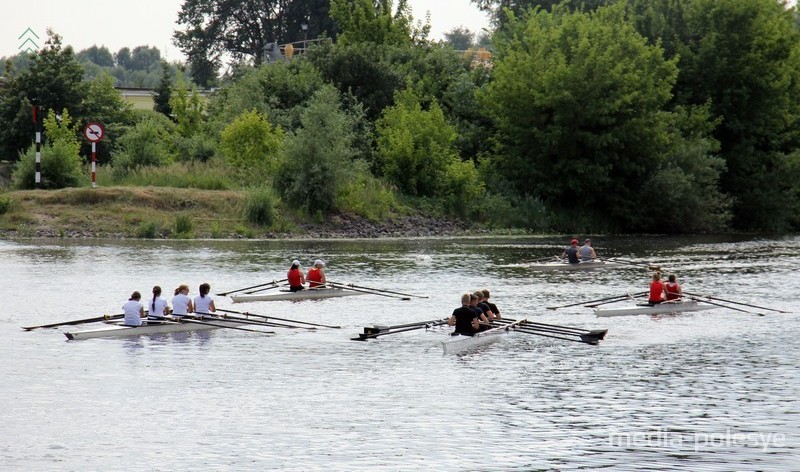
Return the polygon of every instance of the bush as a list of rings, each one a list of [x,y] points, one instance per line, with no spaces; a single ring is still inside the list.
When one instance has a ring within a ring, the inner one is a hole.
[[[265,118],[255,111],[250,111],[242,114],[222,130],[219,150],[229,164],[236,168],[248,182],[259,182],[270,175],[275,169],[281,152],[284,136],[282,129],[278,127],[273,128]]]
[[[173,136],[173,147],[175,151],[176,157],[179,161],[187,161],[208,162],[215,154],[217,149],[217,145],[213,138],[202,134],[195,134],[187,137],[177,134]]]
[[[275,208],[276,198],[271,189],[264,187],[258,187],[250,189],[246,198],[244,209],[244,216],[247,221],[255,225],[267,227],[273,225],[275,218]]]
[[[145,166],[163,166],[172,161],[172,156],[169,150],[169,133],[156,119],[146,118],[118,140],[121,150],[115,153],[112,158],[113,170],[115,178],[122,178],[132,171]]]
[[[190,216],[182,214],[178,214],[175,218],[175,237],[191,237],[193,229],[193,222]]]
[[[137,237],[147,239],[154,239],[158,237],[160,231],[159,225],[155,222],[149,221],[147,222],[142,222],[138,228],[137,233]]]
[[[10,196],[4,195],[0,195],[0,215],[7,213],[11,208],[13,205],[13,200]]]
[[[59,141],[42,146],[41,153],[41,188],[52,189],[80,186],[84,182],[88,182],[88,176],[84,175],[82,163],[78,154],[74,152],[72,145]],[[13,187],[19,189],[35,189],[35,146],[32,146],[22,155],[12,175]]]
[[[342,188],[338,201],[338,206],[341,210],[349,211],[374,221],[378,221],[386,218],[393,208],[398,205],[394,194],[387,184],[372,176],[366,168],[366,162],[360,161],[361,169],[354,173],[354,178]]]

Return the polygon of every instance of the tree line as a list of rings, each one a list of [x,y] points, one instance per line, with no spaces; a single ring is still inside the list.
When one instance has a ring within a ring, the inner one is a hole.
[[[475,36],[461,28],[449,32],[452,45],[428,40],[430,25],[414,19],[406,2],[362,0],[235,2],[186,0],[179,15],[175,39],[188,58],[187,73],[160,66],[159,112],[136,112],[109,92],[112,79],[106,74],[86,81],[79,59],[54,34],[26,72],[9,76],[0,92],[0,142],[5,156],[20,159],[16,182],[24,187],[32,158],[29,107],[34,97],[61,118],[48,123],[49,147],[87,121],[102,121],[110,131],[101,145],[101,162],[112,171],[116,183],[152,181],[169,168],[196,174],[199,162],[208,176],[201,185],[176,171],[171,184],[252,189],[271,206],[323,218],[339,210],[379,219],[409,208],[473,220],[497,227],[521,227],[541,231],[696,232],[737,230],[792,231],[800,228],[800,106],[795,99],[800,85],[800,41],[796,9],[776,0],[474,1],[477,6],[493,13],[492,56],[481,60],[456,50],[455,41],[471,45]],[[263,52],[269,42],[285,43],[307,38],[329,37],[290,59],[265,64]],[[220,86],[208,100],[200,99],[192,83],[202,83],[204,72]],[[228,72],[219,78],[216,71],[224,54],[234,59]],[[62,143],[48,153],[71,156],[76,144]]]

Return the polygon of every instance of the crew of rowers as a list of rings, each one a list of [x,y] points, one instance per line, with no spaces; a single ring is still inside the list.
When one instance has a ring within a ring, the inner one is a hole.
[[[124,326],[141,326],[143,319],[152,320],[164,320],[167,315],[179,318],[194,313],[200,316],[216,312],[214,301],[210,294],[210,284],[204,283],[199,286],[199,294],[193,300],[189,295],[189,286],[184,284],[175,289],[172,301],[172,310],[166,300],[161,297],[162,291],[161,286],[154,286],[152,290],[153,298],[147,301],[147,310],[142,303],[140,292],[134,291],[129,300],[123,305],[124,321]]]
[[[677,282],[677,278],[674,274],[670,274],[666,283],[662,282],[661,277],[661,273],[657,271],[653,275],[650,284],[648,303],[652,305],[658,304],[667,301],[672,301],[681,299],[683,295],[681,287]]]
[[[573,238],[570,242],[570,246],[565,249],[561,256],[562,259],[566,258],[570,264],[578,264],[582,262],[589,262],[593,261],[597,258],[595,250],[591,245],[591,241],[589,238],[585,239],[583,246],[578,247],[579,239]]]
[[[304,276],[299,260],[293,260],[290,268],[287,274],[287,279],[290,287],[290,291],[295,292],[304,290],[306,281],[308,281],[308,288],[312,289],[324,287],[327,282],[324,270],[325,264],[321,259],[317,259],[312,267],[308,271],[307,275]]]
[[[489,290],[479,290],[473,293],[466,293],[461,296],[461,307],[454,310],[451,316],[448,320],[448,325],[455,327],[452,335],[464,335],[471,336],[478,332],[490,329],[493,321],[501,319],[500,312],[496,305],[489,301],[490,295]]]

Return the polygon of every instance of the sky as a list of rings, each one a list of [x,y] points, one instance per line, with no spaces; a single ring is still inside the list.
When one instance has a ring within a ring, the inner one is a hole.
[[[73,46],[76,52],[95,45],[108,47],[112,53],[126,46],[132,48],[141,45],[156,46],[167,60],[183,60],[183,56],[171,40],[179,10],[184,0],[140,0],[133,2],[114,0],[38,0],[30,4],[30,9],[23,8],[24,2],[19,3],[16,8],[5,8],[0,19],[0,56],[12,56],[32,45],[25,41],[29,39],[37,45],[33,49],[41,49],[46,39],[46,31],[49,27],[62,36],[64,44]],[[424,19],[428,10],[431,16],[431,39],[443,39],[443,33],[462,25],[475,33],[488,26],[488,17],[467,0],[409,0],[414,19]]]

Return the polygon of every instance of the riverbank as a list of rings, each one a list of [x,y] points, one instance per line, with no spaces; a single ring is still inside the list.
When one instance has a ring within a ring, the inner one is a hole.
[[[396,216],[377,222],[351,214],[328,215],[323,223],[289,211],[277,210],[274,223],[268,227],[258,226],[247,221],[243,215],[246,191],[221,191],[152,187],[105,187],[101,188],[72,188],[43,191],[17,191],[0,194],[6,205],[0,205],[0,238],[26,237],[103,238],[127,239],[134,238],[159,239],[182,238],[358,238],[439,236],[486,233],[483,229],[471,226],[464,222],[442,219],[420,214]]]

